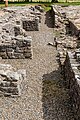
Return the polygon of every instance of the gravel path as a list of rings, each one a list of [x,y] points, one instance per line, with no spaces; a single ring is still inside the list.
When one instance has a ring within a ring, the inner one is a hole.
[[[57,51],[56,50],[54,47],[47,45],[47,43],[52,41],[53,43],[53,28],[51,28],[51,23],[49,23],[53,21],[47,21],[50,20],[50,16],[48,16],[48,12],[45,16],[43,12],[42,17],[42,21],[40,25],[40,31],[32,32],[28,32],[28,34],[32,35],[33,41],[33,58],[32,60],[28,59],[20,60],[4,60],[0,62],[4,63],[8,63],[17,68],[18,69],[22,69],[22,68],[27,70],[27,76],[26,80],[24,80],[23,84],[23,88],[21,97],[17,98],[13,98],[3,97],[0,98],[0,120],[74,120],[73,117],[73,115],[70,108],[70,102],[68,94],[68,91],[64,88],[63,84],[63,80],[60,74],[60,72],[58,64],[56,60]],[[47,17],[46,24],[45,23],[45,17]]]
[[[5,13],[4,12],[0,10],[0,16],[3,16]]]

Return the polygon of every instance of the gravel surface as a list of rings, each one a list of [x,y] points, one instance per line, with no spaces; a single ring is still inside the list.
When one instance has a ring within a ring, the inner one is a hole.
[[[24,79],[22,93],[21,97],[15,98],[4,97],[0,97],[0,120],[74,120],[73,117],[73,115],[71,111],[70,99],[69,98],[68,92],[63,85],[63,80],[60,74],[60,71],[59,66],[56,60],[57,51],[56,51],[55,47],[47,45],[49,41],[50,42],[53,42],[53,36],[54,38],[53,32],[53,28],[51,28],[51,23],[49,23],[53,21],[47,21],[50,20],[50,15],[49,17],[47,12],[46,16],[44,12],[42,15],[42,21],[40,25],[40,30],[35,32],[27,32],[27,34],[32,36],[33,40],[33,59],[20,59],[16,60],[14,59],[0,60],[1,63],[7,63],[12,65],[12,66],[18,68],[16,69],[22,68],[27,70],[27,76],[25,81]],[[46,24],[45,25],[45,20],[47,16]]]
[[[0,12],[0,16],[3,16],[5,14],[1,9]]]

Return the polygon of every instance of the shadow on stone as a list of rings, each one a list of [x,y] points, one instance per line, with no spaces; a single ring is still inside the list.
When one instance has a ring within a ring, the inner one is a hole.
[[[46,16],[45,20],[45,24],[50,28],[53,28],[54,27],[54,23],[53,18],[51,14],[51,11],[47,11],[45,15]]]
[[[60,67],[59,69],[48,74],[44,74],[43,77],[43,83],[42,94],[43,94],[42,98],[43,114],[43,119],[46,120],[74,120],[74,117],[73,112],[71,108],[71,103],[68,91],[68,89],[66,89],[64,85],[64,81],[62,77],[60,71]]]

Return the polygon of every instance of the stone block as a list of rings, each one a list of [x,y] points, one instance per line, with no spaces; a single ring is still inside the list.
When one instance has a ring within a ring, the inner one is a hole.
[[[11,39],[13,40],[8,44],[5,43],[5,42],[0,45],[0,57],[4,58],[5,59],[9,58],[10,59],[20,59],[29,58],[30,57],[31,59],[32,53],[32,46],[31,48],[32,44],[32,38],[29,36],[26,37],[22,36],[18,35],[20,36],[17,36]],[[24,54],[25,53],[27,54]]]
[[[22,22],[23,29],[26,31],[38,31],[39,30],[38,26],[39,22],[37,19],[30,19],[32,20],[28,19],[23,19]]]
[[[44,12],[44,10],[40,5],[36,5],[35,8],[41,12]]]
[[[21,95],[22,82],[25,78],[26,80],[26,71],[25,70],[21,70],[21,69],[17,71],[14,72],[13,67],[9,65],[5,64],[0,64],[1,68],[0,69],[0,96],[5,96],[16,97]]]
[[[15,26],[14,28],[14,32],[15,36],[21,35],[20,34],[20,27],[19,26]]]

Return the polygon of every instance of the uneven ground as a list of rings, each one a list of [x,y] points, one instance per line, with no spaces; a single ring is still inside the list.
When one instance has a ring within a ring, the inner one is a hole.
[[[23,88],[21,97],[17,98],[13,98],[3,97],[0,98],[0,120],[74,120],[72,111],[71,110],[71,106],[70,99],[68,94],[68,90],[64,87],[63,82],[64,84],[62,77],[60,73],[60,69],[58,64],[56,60],[56,57],[57,53],[56,48],[51,46],[47,45],[47,43],[53,41],[54,34],[53,33],[52,22],[48,12],[44,15],[44,12],[42,16],[42,21],[40,25],[40,31],[34,32],[28,32],[28,34],[32,35],[33,41],[33,59],[29,60],[31,59],[11,60],[13,59],[7,60],[0,60],[1,63],[8,63],[17,68],[17,69],[22,68],[27,70],[27,76],[25,81],[23,81]]]

